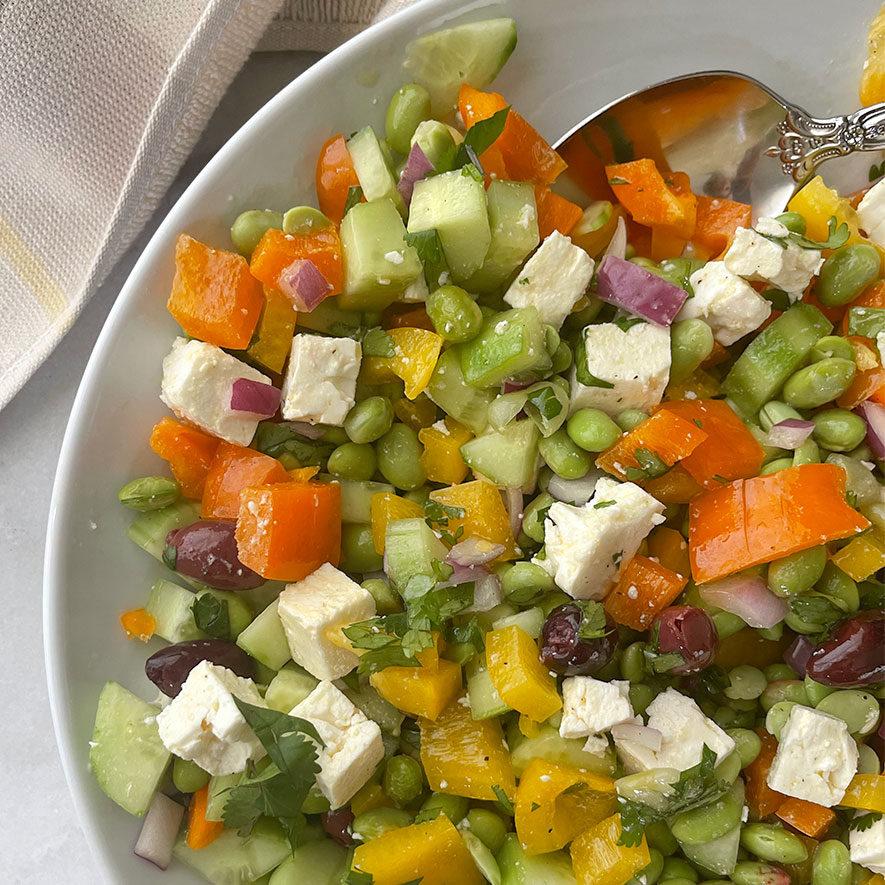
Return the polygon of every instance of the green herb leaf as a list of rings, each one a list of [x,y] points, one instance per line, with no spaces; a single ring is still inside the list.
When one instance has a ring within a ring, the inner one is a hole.
[[[700,419],[694,418],[696,419],[692,419],[692,423],[693,423],[700,429],[704,428],[703,427],[702,421]]]
[[[877,822],[882,819],[882,814],[877,812],[870,812],[854,818],[849,822],[848,827],[850,831],[862,832],[867,830]]]
[[[477,155],[481,154],[490,147],[503,133],[510,110],[510,105],[498,111],[490,117],[476,122],[466,132],[463,144],[467,145],[473,149]]]
[[[614,320],[614,324],[624,332],[626,333],[629,329],[636,325],[646,323],[646,320],[640,317],[619,316]]]
[[[482,167],[477,156],[474,154],[471,161],[461,167],[461,174],[466,177],[470,177],[479,182],[483,181],[483,172],[480,171]],[[467,147],[466,151],[471,151],[473,150]]]
[[[631,481],[652,479],[663,475],[671,469],[657,453],[645,448],[640,447],[635,450],[634,457],[638,464],[638,468],[630,466],[626,467],[625,472],[627,479]]]
[[[606,389],[614,389],[614,383],[598,378],[589,371],[586,349],[586,343],[582,342],[576,350],[575,357],[575,361],[576,377],[579,383],[587,387],[594,387]]]
[[[536,802],[533,801],[531,805],[531,809],[529,809],[533,812],[541,808],[541,805]]]
[[[551,421],[562,413],[564,407],[562,403],[551,386],[546,386],[537,389],[528,395],[526,402],[535,408],[540,416],[545,421]]]
[[[346,216],[350,209],[362,201],[363,193],[362,186],[357,185],[349,187],[344,208],[344,215]]]
[[[325,467],[329,456],[336,446],[323,440],[312,440],[299,434],[284,424],[265,422],[261,422],[258,427],[252,446],[259,451],[277,459],[286,454],[295,459],[301,467],[314,466]]]
[[[597,502],[593,505],[593,509],[601,509],[609,507],[615,505],[617,502],[614,500],[605,500]]]
[[[231,639],[231,626],[229,612],[229,606],[227,600],[219,599],[209,593],[205,593],[195,599],[191,609],[196,627],[213,638],[224,639]]]
[[[530,281],[528,277],[523,277],[518,280],[519,285],[528,285]]]
[[[607,180],[610,186],[629,185],[630,183],[629,181],[623,178],[619,177],[613,177]]]
[[[418,231],[405,234],[405,243],[415,248],[424,267],[425,277],[430,291],[434,291],[450,279],[450,272],[438,233],[435,227],[427,230]]]
[[[167,544],[164,548],[161,556],[163,563],[171,570],[175,572],[177,563],[177,548],[171,544]]]
[[[362,355],[367,357],[388,358],[395,356],[395,345],[393,339],[386,331],[379,327],[372,327],[365,332],[362,339]]]
[[[508,797],[502,787],[493,784],[492,789],[497,799],[496,804],[507,814],[512,816],[514,813],[514,807],[512,802]]]
[[[473,646],[477,653],[482,653],[485,648],[485,634],[477,618],[473,616],[463,623],[458,625],[451,625],[446,634],[447,641],[451,642],[469,644]]]
[[[828,222],[828,238],[824,241],[815,241],[795,232],[790,232],[786,238],[804,249],[834,250],[839,248],[845,244],[849,238],[850,232],[847,223],[843,222],[839,224],[835,216],[831,216]]]
[[[617,551],[612,557],[612,561],[615,566],[619,565],[623,557],[623,551]]]
[[[588,600],[575,600],[582,612],[582,619],[578,631],[578,638],[589,639],[600,638],[609,634],[611,630],[607,627],[605,610],[600,602]]]
[[[844,617],[845,613],[827,597],[817,593],[811,592],[794,597],[789,600],[790,610],[799,620],[811,627],[818,627],[822,630],[827,630]]]

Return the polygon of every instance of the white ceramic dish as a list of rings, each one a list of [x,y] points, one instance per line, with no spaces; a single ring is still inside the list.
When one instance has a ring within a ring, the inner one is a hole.
[[[104,876],[111,882],[133,885],[194,883],[198,878],[176,863],[164,874],[130,853],[140,825],[104,796],[89,773],[87,755],[98,691],[111,678],[148,698],[156,693],[143,674],[146,647],[124,639],[118,621],[120,612],[143,603],[149,587],[163,569],[124,538],[127,515],[116,502],[116,491],[127,479],[163,469],[146,444],[151,427],[165,412],[158,398],[161,360],[178,328],[164,307],[172,277],[175,239],[180,231],[226,248],[228,226],[242,209],[260,207],[285,208],[314,200],[314,161],[321,142],[336,132],[348,133],[369,121],[381,127],[388,98],[400,83],[399,59],[410,37],[450,22],[510,13],[518,20],[520,44],[495,86],[547,137],[554,139],[596,108],[628,92],[673,76],[700,70],[731,69],[751,75],[819,115],[854,110],[868,24],[878,8],[879,0],[855,0],[850,4],[810,3],[806,0],[745,0],[729,3],[706,0],[475,0],[426,0],[356,38],[315,65],[252,118],[212,160],[171,211],[138,262],[112,310],[87,367],[70,418],[57,473],[48,529],[45,566],[44,635],[50,696],[60,753],[81,823]]]

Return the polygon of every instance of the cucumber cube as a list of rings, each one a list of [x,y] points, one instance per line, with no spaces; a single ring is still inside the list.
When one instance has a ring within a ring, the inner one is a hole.
[[[181,500],[159,510],[146,512],[136,517],[126,530],[129,537],[132,541],[158,560],[162,560],[162,554],[166,545],[166,536],[171,531],[192,524],[200,519],[200,502],[189,500]]]
[[[346,144],[365,199],[370,202],[389,198],[401,215],[405,217],[406,211],[403,199],[396,187],[396,181],[381,143],[371,126],[366,126],[355,134]]]
[[[343,309],[339,304],[338,296],[324,298],[312,311],[307,312],[301,311],[298,320],[298,330],[309,330],[342,337],[350,337],[358,333],[362,325],[362,315],[357,311]]]
[[[293,849],[291,854],[271,875],[268,885],[329,885],[339,885],[349,867],[347,851],[329,839],[323,839],[316,841],[309,841],[299,845]]]
[[[516,625],[531,636],[536,639],[540,637],[545,618],[542,609],[538,607],[532,607],[519,612],[517,614],[506,616],[494,622],[493,629],[497,630]]]
[[[513,422],[499,432],[489,428],[481,435],[461,446],[460,453],[466,464],[476,473],[482,474],[495,484],[507,488],[520,488],[530,484],[535,474],[540,433],[533,421],[527,419]]]
[[[444,559],[448,550],[422,518],[409,518],[390,521],[387,526],[385,541],[386,571],[395,587],[402,592],[411,578],[420,575],[434,577],[433,563]]]
[[[537,736],[532,738],[522,738],[517,741],[511,741],[511,757],[515,772],[519,778],[533,758],[540,758],[563,765],[590,770],[595,773],[610,776],[615,770],[617,762],[614,752],[610,747],[603,756],[583,751],[585,739],[570,739],[562,738],[556,729],[548,725],[542,725]]]
[[[497,857],[501,875],[501,885],[577,885],[570,856],[565,851],[557,851],[531,856],[526,855],[520,844],[516,833],[509,833],[502,848]]]
[[[228,775],[216,775],[211,777],[208,786],[207,806],[205,815],[207,820],[214,821],[222,821],[224,808],[230,795],[231,790],[238,785],[243,778],[243,773],[239,772]]]
[[[155,620],[156,624],[154,632],[159,637],[171,643],[194,640],[205,636],[197,627],[193,619],[192,607],[196,599],[195,593],[165,579],[159,579],[152,587],[145,609]]]
[[[435,120],[427,120],[420,123],[411,139],[411,146],[418,145],[435,168],[439,168],[439,164],[448,156],[454,156],[455,143],[449,128],[442,122]]]
[[[380,493],[394,493],[394,487],[387,483],[368,481],[359,481],[338,480],[341,490],[342,523],[371,524],[371,499],[373,495]]]
[[[499,716],[509,712],[512,708],[502,700],[495,687],[488,672],[484,657],[474,659],[467,666],[467,686],[468,698],[473,719],[480,720]]]
[[[443,352],[438,360],[430,380],[426,393],[432,401],[454,419],[467,426],[476,433],[482,433],[488,425],[488,408],[496,393],[490,390],[484,390],[468,385],[464,378],[461,366],[460,347],[454,346]]]
[[[287,638],[278,613],[278,599],[266,607],[239,636],[236,641],[241,648],[261,663],[273,670],[279,671],[291,658]]]
[[[270,708],[287,714],[310,694],[318,684],[318,680],[311,676],[299,666],[291,662],[279,671],[270,683],[265,694],[265,700]]]

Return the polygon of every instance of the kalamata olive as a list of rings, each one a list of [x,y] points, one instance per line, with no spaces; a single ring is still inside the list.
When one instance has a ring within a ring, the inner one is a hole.
[[[169,646],[155,653],[145,663],[145,674],[166,696],[173,697],[178,695],[191,670],[204,660],[231,670],[241,677],[252,678],[256,672],[253,659],[235,644],[227,640],[213,639],[202,639],[182,642]]]
[[[616,625],[606,614],[606,635],[596,638],[583,638],[578,635],[584,613],[577,604],[569,603],[553,609],[547,618],[542,629],[540,656],[542,662],[551,670],[564,675],[587,675],[599,671],[612,657],[617,647],[618,637]]]
[[[240,562],[235,536],[235,523],[222,520],[202,520],[170,532],[166,538],[167,547],[163,555],[165,563],[181,574],[201,582],[213,588],[225,590],[244,590],[254,588],[265,582],[263,578]]]
[[[783,660],[791,669],[801,677],[805,677],[807,663],[815,646],[807,636],[799,634],[793,641],[783,654]]]
[[[875,609],[862,612],[842,622],[833,630],[829,639],[814,648],[807,663],[806,674],[817,683],[833,686],[867,685],[877,683],[885,678],[885,612]]]
[[[338,809],[326,812],[321,814],[321,823],[323,828],[330,837],[341,845],[347,848],[352,847],[355,843],[350,828],[355,816],[350,808],[346,806]]]
[[[695,606],[683,605],[670,607],[661,612],[656,621],[658,625],[658,649],[661,654],[678,653],[683,657],[684,664],[669,668],[667,672],[674,675],[681,675],[696,672],[706,667],[712,660],[718,645],[718,636],[712,619],[706,611]]]

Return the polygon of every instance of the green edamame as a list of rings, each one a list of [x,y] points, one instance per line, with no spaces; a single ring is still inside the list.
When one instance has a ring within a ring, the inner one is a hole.
[[[475,338],[481,329],[483,318],[481,310],[465,289],[454,285],[446,285],[437,289],[427,297],[425,305],[429,317],[438,334],[448,341],[457,342],[465,342]]]
[[[283,215],[282,226],[284,233],[291,235],[304,235],[331,226],[331,220],[316,208],[310,206],[302,205],[291,208]]]
[[[732,750],[715,768],[715,773],[717,778],[732,784],[737,780],[741,770],[741,762],[739,754]]]
[[[777,703],[783,701],[791,701],[798,704],[808,705],[808,700],[803,682],[798,680],[780,680],[769,684],[760,697],[761,707],[767,712]]]
[[[385,767],[382,783],[385,794],[400,807],[407,805],[419,796],[423,788],[424,780],[423,769],[418,761],[409,756],[403,755],[396,755],[387,760]]]
[[[824,698],[838,690],[837,688],[821,684],[814,681],[810,677],[806,676],[804,682],[807,696],[811,704],[816,707]]]
[[[806,219],[800,214],[793,211],[787,211],[776,216],[776,220],[788,228],[789,231],[803,235],[806,233]]]
[[[793,466],[801,466],[805,464],[820,463],[821,459],[820,449],[815,441],[809,438],[804,441],[798,448],[794,450],[792,461]]]
[[[860,597],[857,584],[830,560],[825,566],[822,577],[815,586],[816,591],[826,597],[845,613],[854,613],[860,608]]]
[[[660,882],[671,880],[685,880],[695,883],[699,881],[699,875],[692,865],[687,861],[681,858],[673,857],[668,857],[664,861],[661,873],[658,880]]]
[[[792,701],[781,701],[776,703],[768,710],[765,720],[765,726],[768,732],[779,740],[783,728],[788,720],[793,708],[799,705]]]
[[[576,411],[568,420],[566,430],[572,441],[581,448],[587,451],[597,453],[604,451],[616,443],[621,435],[621,431],[617,424],[603,411],[591,408],[587,408]]]
[[[398,808],[388,807],[378,807],[364,812],[354,818],[351,824],[351,831],[355,839],[364,842],[370,841],[390,831],[408,826],[412,823],[413,817],[409,812]]]
[[[733,699],[750,700],[757,698],[762,694],[767,685],[767,681],[762,671],[750,665],[740,665],[732,669],[728,673],[730,684],[724,691],[726,696]]]
[[[656,691],[650,686],[643,683],[631,683],[629,691],[629,698],[635,714],[644,714],[647,708],[657,695]]]
[[[844,721],[847,725],[850,733],[855,736],[863,736],[871,733],[878,724],[880,716],[879,702],[872,694],[858,689],[847,689],[834,692],[821,700],[817,705],[816,710],[834,716]]]
[[[407,155],[410,150],[410,141],[420,123],[431,118],[431,99],[427,89],[417,84],[408,84],[398,90],[393,96],[388,106],[385,121],[385,133],[389,145],[400,154]]]
[[[507,826],[500,816],[493,811],[481,808],[473,808],[466,814],[466,825],[495,855],[500,850],[504,843],[507,833]]]
[[[438,792],[430,795],[421,806],[422,813],[437,808],[448,817],[451,822],[456,825],[466,816],[469,806],[469,798]]]
[[[717,634],[720,640],[732,635],[743,629],[747,625],[739,616],[729,612],[720,611],[715,613],[711,616],[716,628]]]
[[[301,809],[302,813],[307,814],[321,814],[330,810],[331,806],[329,801],[320,791],[317,785],[313,784],[308,792]]]
[[[654,848],[650,848],[649,853],[650,861],[646,866],[636,873],[634,877],[628,881],[627,885],[654,885],[658,881],[663,868],[664,858],[661,852]]]
[[[342,569],[349,572],[364,573],[376,572],[383,568],[383,558],[375,549],[371,525],[366,524],[342,524],[341,545]]]
[[[377,454],[378,468],[387,481],[399,489],[412,490],[421,486],[425,482],[426,476],[420,459],[424,448],[419,441],[416,432],[404,424],[396,423],[377,443]]]
[[[755,760],[761,751],[761,739],[755,732],[747,728],[734,728],[727,731],[728,735],[734,740],[741,763],[741,767],[745,768]]]
[[[614,419],[622,431],[626,432],[634,428],[649,418],[648,414],[637,409],[626,409],[618,414]]]
[[[772,592],[781,597],[795,596],[807,592],[818,582],[823,574],[827,561],[827,547],[822,545],[817,547],[810,548],[771,562],[768,567],[767,583]]]
[[[811,885],[851,885],[852,871],[851,862],[848,849],[842,842],[833,839],[821,842],[816,848],[813,856]]]
[[[798,411],[785,403],[777,400],[772,400],[761,407],[758,417],[759,424],[766,433],[769,432],[774,425],[789,419],[796,419],[801,420],[802,416]]]
[[[757,634],[762,638],[769,641],[779,641],[783,635],[783,622],[780,622],[769,628],[756,628]]]
[[[782,394],[786,403],[798,409],[810,409],[817,408],[837,398],[847,390],[853,380],[856,370],[854,361],[834,357],[821,360],[795,372],[784,384]]]
[[[375,473],[377,462],[375,452],[371,445],[349,442],[338,446],[330,455],[328,461],[328,469],[331,474],[342,479],[356,481],[369,481]]]
[[[764,675],[769,683],[786,680],[795,680],[798,676],[788,665],[779,662],[766,666],[763,670]]]
[[[815,294],[822,304],[828,307],[835,307],[845,305],[857,298],[865,288],[879,277],[880,261],[879,254],[873,246],[868,244],[854,244],[841,247],[826,259],[821,268],[815,288]]]
[[[866,435],[866,425],[862,417],[844,409],[834,408],[816,413],[811,419],[815,426],[812,435],[814,439],[822,448],[836,452],[844,452],[852,450],[863,441]]]
[[[524,508],[523,515],[522,531],[533,541],[540,544],[544,542],[544,519],[547,510],[555,500],[548,492],[542,492]]]
[[[775,863],[799,863],[807,859],[808,854],[806,846],[798,837],[777,825],[760,823],[746,825],[742,830],[740,841],[742,847],[752,854],[764,861]]]
[[[622,678],[627,680],[631,683],[639,683],[645,675],[645,664],[644,651],[646,647],[646,643],[642,642],[634,642],[626,648],[620,658],[619,665]]]
[[[783,871],[766,863],[751,861],[739,861],[730,875],[731,881],[736,885],[770,885],[783,879]]]
[[[656,821],[648,826],[645,831],[647,841],[650,849],[659,851],[664,858],[675,853],[678,848],[678,843],[671,833],[665,821]]]
[[[665,880],[658,880],[661,881],[665,881],[671,885],[696,885],[698,878],[693,879],[679,876],[674,877],[670,876]]]
[[[847,477],[846,489],[855,496],[858,507],[865,507],[878,501],[881,493],[881,487],[875,478],[871,470],[865,466],[854,456],[838,453],[832,453],[826,457],[826,464],[836,464],[844,469]]]
[[[855,353],[851,344],[847,339],[840,336],[830,335],[821,338],[812,348],[809,355],[812,362],[816,362],[825,359],[835,357],[855,361]]]
[[[759,474],[761,476],[770,475],[793,466],[793,457],[786,457],[784,458],[779,458],[768,462],[760,469]]]
[[[670,344],[671,352],[670,381],[680,383],[688,378],[712,352],[714,345],[714,339],[711,327],[701,319],[693,318],[672,323],[671,328]]]
[[[881,766],[878,755],[873,748],[865,744],[858,744],[858,752],[859,756],[857,774],[871,774],[878,775],[882,773]]]
[[[370,443],[377,440],[391,429],[394,419],[393,407],[389,399],[379,396],[371,396],[355,404],[348,414],[344,422],[344,429],[350,439],[353,443],[362,444]]]
[[[271,229],[282,229],[283,217],[281,213],[268,210],[250,210],[240,214],[234,222],[230,231],[231,240],[236,250],[248,260],[258,243],[266,232]]]
[[[502,576],[502,589],[507,599],[515,604],[524,605],[535,600],[537,596],[554,589],[554,581],[547,571],[537,564],[529,561],[518,561]]]
[[[725,730],[739,727],[740,713],[727,706],[717,706],[713,712],[712,719],[719,727]]]
[[[376,610],[379,615],[389,614],[402,611],[403,609],[402,601],[398,594],[383,580],[379,578],[374,578],[362,582],[361,586],[371,594],[375,602]]]
[[[552,362],[552,366],[551,371],[553,375],[560,375],[566,371],[572,364],[573,356],[571,349],[566,342],[561,341],[551,358]]]
[[[140,512],[147,512],[160,509],[174,503],[180,496],[180,484],[171,477],[159,476],[150,476],[132,480],[123,486],[118,493],[118,501],[129,509]]]
[[[211,776],[194,762],[182,759],[177,756],[173,757],[172,777],[175,788],[183,793],[195,793],[207,785]]]
[[[569,436],[565,428],[561,428],[548,437],[539,439],[539,451],[546,464],[558,475],[566,479],[578,479],[586,475],[592,466],[593,460],[590,454],[577,446]]]

